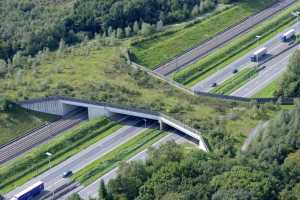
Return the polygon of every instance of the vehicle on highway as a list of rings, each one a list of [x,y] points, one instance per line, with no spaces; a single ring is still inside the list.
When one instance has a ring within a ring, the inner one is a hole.
[[[216,83],[214,83],[210,86],[213,87],[217,87],[218,84]]]
[[[267,54],[267,48],[265,47],[262,48],[254,52],[250,58],[251,61],[253,62],[257,62]]]
[[[69,171],[64,172],[62,176],[64,178],[65,178],[69,177],[73,175],[73,173],[70,169]]]
[[[41,181],[40,181],[36,183],[22,191],[14,196],[11,200],[27,200],[31,199],[39,194],[44,191],[44,183]]]
[[[295,29],[292,29],[288,31],[281,36],[281,40],[284,42],[288,42],[289,41],[296,36],[296,34]]]
[[[238,72],[238,69],[234,69],[233,71],[233,75],[234,74]]]

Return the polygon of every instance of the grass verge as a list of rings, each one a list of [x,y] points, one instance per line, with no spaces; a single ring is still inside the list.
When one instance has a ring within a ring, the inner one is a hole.
[[[227,80],[219,86],[215,88],[210,92],[218,94],[230,95],[233,92],[239,88],[247,82],[253,78],[257,75],[257,70],[253,68],[246,68]]]
[[[32,111],[28,111],[15,105],[11,105],[13,106],[7,111],[0,111],[0,145],[3,145],[16,138],[20,137],[29,131],[42,125],[48,122],[50,122],[56,119],[57,119],[57,117],[53,115],[45,114]]]
[[[173,77],[174,80],[188,86],[192,86],[198,82],[206,78],[217,71],[225,67],[232,62],[237,59],[243,56],[256,47],[257,48],[256,35],[261,35],[260,43],[265,42],[284,30],[287,27],[294,23],[295,19],[290,13],[293,11],[300,9],[300,2],[288,9],[287,9],[282,13],[263,23],[257,26],[251,31],[243,36],[236,39],[224,47],[218,50],[214,53],[209,55],[197,62],[188,67],[174,74]]]
[[[253,96],[253,97],[260,98],[265,98],[274,97],[273,93],[277,90],[279,85],[282,78],[282,76],[280,76],[280,77],[271,82],[271,83],[264,88]]]
[[[53,153],[51,160],[51,165],[54,166],[60,163],[84,149],[116,131],[122,126],[106,118],[100,118],[88,122],[82,123],[74,128],[55,138],[49,142],[49,143],[34,149],[29,153],[17,159],[13,162],[0,167],[0,192],[5,193],[23,184],[34,177],[48,170],[48,158],[44,153],[49,152]]]
[[[76,173],[73,178],[74,180],[79,182],[85,185],[88,185],[95,181],[106,173],[108,172],[118,165],[120,162],[128,160],[131,157],[144,150],[150,146],[161,138],[168,134],[159,130],[151,129],[146,131],[136,136],[132,139],[113,150],[102,157]]]
[[[192,47],[196,44],[198,44],[214,36],[218,33],[223,31],[227,28],[233,25],[238,23],[242,20],[256,12],[264,8],[274,1],[272,0],[267,0],[263,1],[259,0],[246,0],[237,4],[237,5],[222,12],[197,23],[192,26],[184,28],[178,31],[167,33],[163,35],[156,37],[149,38],[139,42],[133,43],[131,50],[135,61],[139,63],[152,69],[157,65],[163,63],[177,55]]]

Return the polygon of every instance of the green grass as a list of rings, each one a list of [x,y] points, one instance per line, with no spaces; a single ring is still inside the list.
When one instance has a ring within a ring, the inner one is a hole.
[[[218,94],[230,95],[233,92],[238,89],[247,82],[252,79],[257,75],[257,72],[255,68],[245,68],[230,78],[220,85],[215,88],[210,92]]]
[[[48,170],[48,158],[45,154],[45,152],[49,152],[53,153],[51,160],[51,165],[55,166],[84,149],[116,131],[122,126],[105,118],[101,118],[86,122],[85,122],[71,129],[55,138],[48,143],[44,145],[35,148],[28,153],[12,162],[4,165],[1,165],[0,170],[0,192],[5,193],[23,184],[34,177]]]
[[[23,135],[23,134],[48,122],[55,120],[57,117],[52,115],[44,114],[31,111],[28,111],[17,106],[13,106],[13,107],[8,110],[10,111],[4,112],[0,112],[0,145],[6,144],[8,142],[14,139]]]
[[[79,182],[85,185],[88,185],[95,181],[106,173],[108,172],[118,165],[120,162],[128,160],[131,157],[144,150],[150,146],[161,138],[168,134],[159,130],[151,129],[145,131],[137,136],[116,148],[102,157],[76,173],[73,178],[74,180]]]
[[[105,46],[99,40],[93,40],[85,44],[67,49],[66,48],[65,53],[50,52],[39,57],[39,64],[28,68],[19,73],[19,84],[17,84],[15,73],[0,80],[0,92],[12,99],[16,101],[26,99],[55,95],[61,95],[75,97],[81,99],[112,103],[161,112],[180,121],[185,124],[202,132],[204,137],[212,139],[210,141],[220,139],[215,137],[208,133],[216,126],[217,119],[224,118],[226,122],[232,120],[225,117],[229,114],[238,110],[246,110],[250,107],[247,103],[235,102],[200,96],[193,96],[171,86],[140,71],[139,72],[123,64],[119,57],[127,40],[113,47]],[[240,116],[235,119],[233,125],[229,126],[228,123],[224,123],[229,132],[233,135],[241,130],[245,136],[249,130],[256,126],[257,119],[252,119],[250,114],[252,111],[247,112],[243,111],[236,114]]]
[[[218,33],[224,30],[228,27],[238,23],[243,19],[260,10],[264,8],[274,0],[267,0],[263,1],[259,0],[246,0],[233,7],[207,19],[190,27],[185,28],[179,31],[168,33],[164,35],[139,42],[133,44],[131,51],[133,54],[136,62],[152,69],[157,65],[165,62],[169,59],[179,54],[192,47],[196,44],[200,43],[212,37]]]
[[[282,76],[280,76],[280,77],[271,82],[271,83],[264,88],[253,96],[254,97],[261,98],[265,98],[274,97],[274,92],[278,89]]]
[[[224,47],[209,55],[188,67],[178,72],[173,75],[173,79],[177,81],[190,87],[202,80],[203,80],[217,71],[225,67],[232,62],[237,59],[243,56],[256,47],[257,47],[257,44],[255,36],[258,35],[264,36],[260,39],[260,43],[265,42],[273,37],[292,24],[296,19],[290,15],[291,12],[300,8],[300,3],[298,3],[290,8],[286,10],[282,13],[263,23],[257,26],[251,31],[245,35],[234,40]]]

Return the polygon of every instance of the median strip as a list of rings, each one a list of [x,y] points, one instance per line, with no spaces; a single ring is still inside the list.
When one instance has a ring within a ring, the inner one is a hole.
[[[218,94],[229,95],[233,92],[240,88],[242,86],[247,82],[252,79],[258,74],[258,70],[255,70],[257,69],[253,67],[251,68],[246,68],[239,72],[235,75],[227,80],[223,83],[212,90],[210,91],[213,93]]]
[[[163,137],[167,135],[167,133],[159,130],[153,129],[149,129],[134,137],[134,138],[123,144],[106,154],[104,156],[90,164],[76,173],[74,175],[73,180],[77,181],[86,186],[92,183],[105,174],[117,166],[120,162],[128,160],[131,157],[144,150]]]

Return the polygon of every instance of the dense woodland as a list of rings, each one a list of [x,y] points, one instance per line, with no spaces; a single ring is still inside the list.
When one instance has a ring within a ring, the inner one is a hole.
[[[269,123],[267,127],[261,131],[258,136],[249,148],[247,152],[241,152],[236,156],[219,155],[212,153],[207,154],[197,150],[191,151],[187,151],[181,146],[173,142],[169,142],[158,149],[149,149],[149,157],[146,162],[139,162],[123,163],[120,168],[117,177],[109,182],[106,186],[101,182],[99,189],[99,199],[111,200],[118,199],[127,200],[125,199],[148,200],[158,199],[167,200],[204,200],[208,199],[219,200],[273,200],[277,199],[284,200],[296,200],[300,198],[300,108],[298,105],[297,108],[291,111],[284,111]],[[80,199],[76,194],[69,199]]]
[[[55,49],[59,46],[59,42],[63,40],[68,44],[76,43],[94,37],[96,33],[106,37],[111,36],[121,38],[142,32],[149,35],[152,31],[160,30],[163,25],[178,22],[200,15],[213,9],[220,3],[230,3],[230,0],[190,0],[151,0],[147,1],[143,0],[62,0],[49,1],[45,0],[2,0],[0,3],[0,58],[7,60],[12,58],[18,51],[23,55],[34,55],[39,51],[48,48],[51,50]]]

